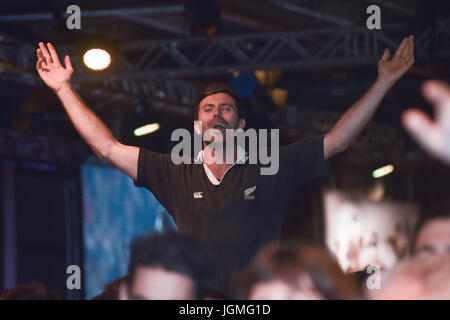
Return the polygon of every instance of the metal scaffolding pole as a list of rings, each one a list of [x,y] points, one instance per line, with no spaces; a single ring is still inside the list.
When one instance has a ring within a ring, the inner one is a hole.
[[[385,46],[394,51],[402,37],[406,35],[407,24],[396,24],[383,27],[380,32],[360,27],[338,27],[330,29],[305,30],[301,31],[264,33],[217,37],[209,37],[154,41],[140,41],[120,44],[120,53],[116,58],[116,63],[108,73],[98,74],[83,72],[81,66],[81,59],[74,57],[73,62],[80,75],[73,80],[78,83],[97,83],[107,81],[139,81],[151,78],[173,78],[177,76],[197,76],[203,74],[228,74],[235,71],[247,71],[257,69],[269,69],[273,68],[295,70],[350,66],[372,65],[378,61]],[[4,41],[0,36],[0,74],[15,74],[31,82],[30,78],[37,78],[34,70],[35,60],[35,51],[30,45]],[[429,28],[416,35],[416,60],[427,60],[450,57],[450,19],[437,21],[434,29]],[[60,54],[75,52],[74,48],[59,48]]]

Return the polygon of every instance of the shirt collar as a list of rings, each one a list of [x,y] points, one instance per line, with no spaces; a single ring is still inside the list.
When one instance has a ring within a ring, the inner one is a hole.
[[[237,158],[233,165],[237,163],[240,164],[244,164],[248,159],[248,154],[245,150],[245,149],[238,145],[237,146]],[[194,163],[199,164],[203,164],[204,162],[204,150],[201,150],[198,154],[194,161]]]
[[[204,150],[201,150],[195,159],[194,163],[199,164],[203,164],[204,169],[207,176],[210,181],[213,185],[219,185],[224,178],[226,174],[236,163],[243,164],[248,160],[248,153],[245,151],[246,150],[238,145],[237,148],[237,159],[227,170],[220,181],[217,179],[208,167],[203,161],[204,159]]]

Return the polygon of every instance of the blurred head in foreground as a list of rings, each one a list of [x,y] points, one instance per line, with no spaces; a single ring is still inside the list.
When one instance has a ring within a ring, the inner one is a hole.
[[[0,295],[0,300],[59,300],[61,299],[58,293],[50,290],[46,288],[46,286],[40,283],[29,283],[27,284],[22,284],[7,290],[3,291]]]
[[[262,249],[254,259],[247,271],[243,273],[240,280],[241,286],[238,296],[243,299],[257,300],[261,299],[276,300],[301,300],[334,299],[356,299],[360,297],[360,292],[354,280],[346,276],[338,265],[325,249],[305,246],[300,246],[296,244],[270,244]]]
[[[377,300],[421,300],[450,299],[450,254],[444,254],[440,255],[431,255],[417,256],[400,263],[393,269],[381,276],[381,289],[369,292],[370,297]]]
[[[119,288],[122,283],[126,283],[128,281],[129,277],[130,276],[124,276],[119,278],[118,278],[109,283],[105,285],[104,290],[102,293],[95,297],[91,299],[93,300],[118,300],[119,298]]]
[[[191,239],[174,232],[160,234],[156,233],[137,238],[132,242],[129,265],[129,281],[121,285],[119,289],[119,298],[123,300],[133,299],[162,300],[182,300],[201,299],[204,293],[202,289],[209,282],[210,267],[209,260],[202,248],[195,244]]]
[[[431,219],[421,228],[416,239],[415,246],[415,254],[418,255],[443,254],[450,254],[450,216],[444,216]]]

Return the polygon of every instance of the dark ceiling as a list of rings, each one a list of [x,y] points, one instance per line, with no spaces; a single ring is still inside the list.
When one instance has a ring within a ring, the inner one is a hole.
[[[35,76],[33,55],[38,41],[51,41],[60,52],[71,52],[76,63],[80,59],[73,50],[75,45],[93,36],[101,36],[118,48],[121,57],[133,65],[144,53],[126,51],[138,42],[168,40],[174,42],[204,37],[185,9],[186,1],[100,1],[96,0],[58,1],[34,1],[16,0],[2,3],[0,15],[0,33],[16,38],[15,42],[24,47],[29,60],[14,74],[8,73],[8,68],[0,68],[0,94],[2,101],[0,126],[4,129],[79,139],[52,92],[37,81],[24,81]],[[288,0],[217,0],[221,15],[218,32],[204,40],[228,38],[233,45],[234,37],[245,35],[264,35],[259,41],[265,41],[266,36],[311,31],[307,40],[296,42],[312,52],[319,51],[329,43],[329,36],[351,28],[365,28],[367,6],[378,4],[382,11],[382,31],[375,31],[389,39],[396,46],[410,31],[418,35],[431,25],[430,19],[448,18],[448,1],[390,0]],[[358,99],[376,78],[376,56],[334,60],[317,60],[315,64],[287,63],[282,59],[290,59],[287,53],[283,53],[276,64],[260,63],[261,68],[281,70],[281,76],[273,86],[287,90],[289,99],[284,107],[276,107],[267,96],[267,88],[258,86],[248,104],[250,123],[253,127],[281,128],[284,143],[302,136],[326,132],[338,117]],[[171,130],[177,127],[192,127],[191,101],[188,94],[175,101],[167,101],[170,89],[157,99],[152,95],[124,87],[144,84],[142,78],[133,78],[133,73],[152,77],[163,63],[161,58],[151,69],[130,69],[128,74],[133,80],[125,83],[121,80],[126,63],[122,61],[122,70],[118,66],[98,80],[86,81],[86,77],[96,79],[77,63],[75,84],[88,105],[96,111],[120,139],[127,143],[149,146],[159,151],[167,151]],[[424,50],[411,71],[393,88],[384,101],[364,139],[360,139],[361,153],[369,146],[384,157],[398,157],[418,150],[401,128],[399,120],[402,111],[410,107],[422,107],[430,110],[420,95],[420,83],[429,78],[449,79],[450,50],[438,56]],[[210,81],[223,81],[233,83],[233,71],[248,72],[260,67],[250,67],[231,61],[230,66],[211,72],[193,68],[179,68],[172,72],[158,71],[158,77],[144,81],[151,86],[176,80],[184,86],[196,88]],[[71,4],[77,4],[82,10],[81,30],[67,30],[63,13]],[[162,129],[151,136],[139,138],[133,137],[132,130],[143,123],[161,121]],[[212,19],[207,9],[199,18],[203,22]],[[400,25],[393,34],[388,32],[390,25]],[[245,41],[236,38],[236,45],[240,46]],[[251,48],[241,50],[251,56]],[[4,38],[0,43],[0,50],[5,42]],[[116,85],[108,81],[117,79]],[[387,149],[400,149],[393,153]],[[376,48],[380,55],[383,48]],[[327,30],[316,34],[316,30]],[[254,51],[261,50],[255,45]],[[450,42],[448,32],[446,41]]]

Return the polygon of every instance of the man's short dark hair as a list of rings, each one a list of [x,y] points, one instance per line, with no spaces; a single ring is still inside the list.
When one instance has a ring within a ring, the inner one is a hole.
[[[208,96],[219,93],[224,93],[230,95],[235,101],[239,119],[244,117],[244,116],[239,95],[230,87],[224,83],[216,82],[217,83],[212,83],[203,88],[196,102],[194,110],[196,120],[198,117],[199,109],[201,101]]]
[[[188,237],[172,231],[163,233],[153,233],[136,238],[131,244],[131,249],[129,267],[130,284],[132,284],[135,273],[138,267],[146,267],[161,268],[167,271],[179,273],[187,276],[192,279],[196,286],[196,294],[197,298],[201,298],[203,294],[203,288],[208,287],[211,274],[211,267],[209,254],[201,247],[189,237]]]

